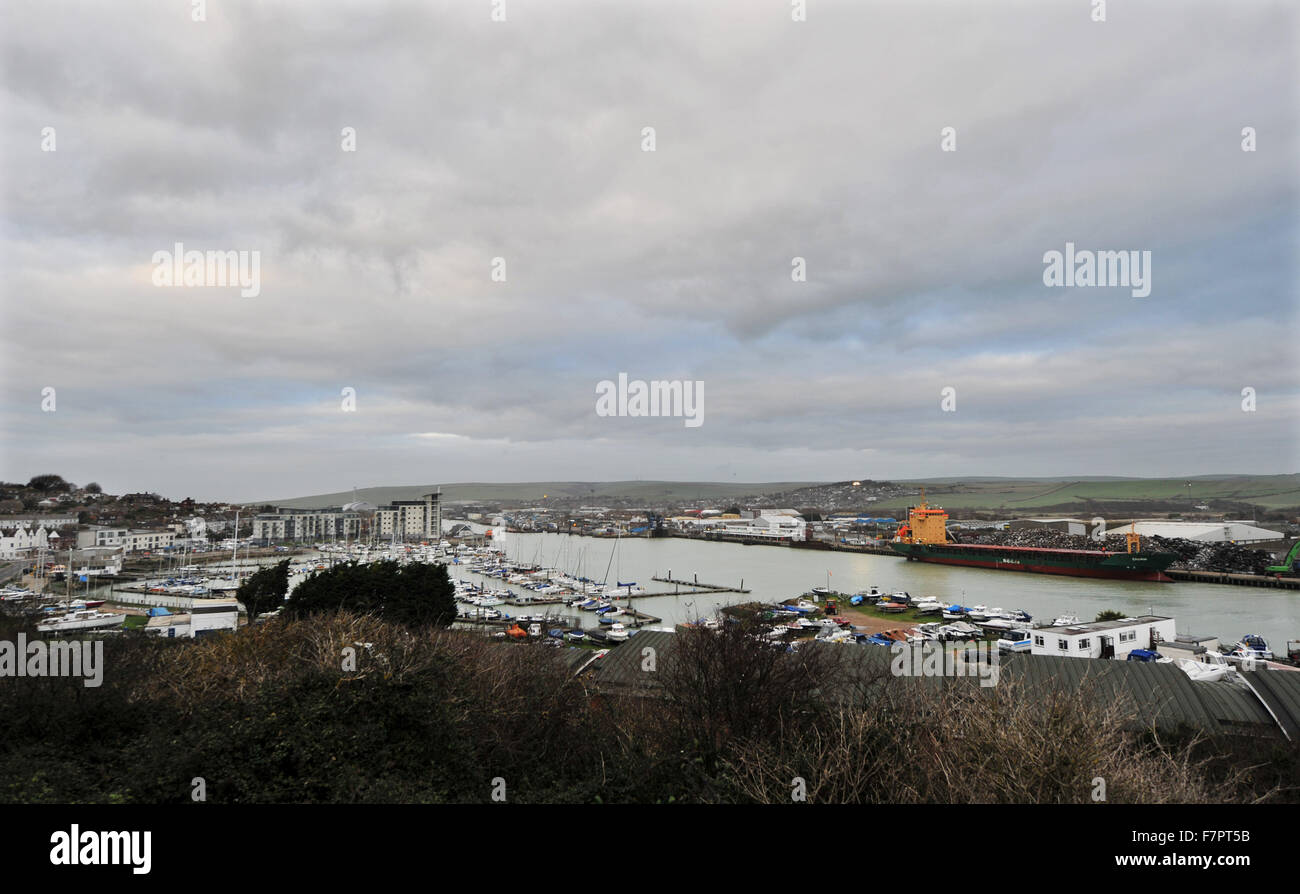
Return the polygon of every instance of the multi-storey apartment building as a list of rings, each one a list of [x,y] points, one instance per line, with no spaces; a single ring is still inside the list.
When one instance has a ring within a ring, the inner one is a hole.
[[[273,541],[313,541],[325,539],[352,540],[361,536],[361,513],[346,511],[341,508],[306,510],[280,508],[274,513],[265,513],[254,516],[252,534],[254,539]]]
[[[375,513],[376,532],[381,539],[418,539],[438,541],[442,537],[441,496],[439,491],[424,494],[420,500],[396,501],[378,508]]]

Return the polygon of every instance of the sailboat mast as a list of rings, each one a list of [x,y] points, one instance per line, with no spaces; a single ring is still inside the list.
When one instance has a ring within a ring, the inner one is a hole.
[[[239,522],[240,511],[238,508],[234,525],[233,539],[234,545],[232,552],[232,574],[231,578],[233,583],[238,587],[238,574],[237,570]]]

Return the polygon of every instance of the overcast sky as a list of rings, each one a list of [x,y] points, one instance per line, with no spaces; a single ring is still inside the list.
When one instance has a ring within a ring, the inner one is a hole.
[[[382,484],[471,481],[662,479],[746,481],[989,475],[1179,475],[1300,471],[1300,364],[1298,356],[1300,19],[1295,3],[1113,3],[1096,23],[1091,2],[856,3],[809,0],[806,22],[792,22],[789,0],[687,3],[505,0],[506,22],[492,22],[492,0],[433,3],[207,3],[206,21],[193,21],[190,1],[93,4],[6,2],[0,15],[3,61],[0,364],[0,479],[52,472],[109,489],[217,499],[274,498]],[[155,286],[155,254],[180,242],[188,249],[260,252],[260,295],[242,298],[236,288]],[[618,378],[703,381],[703,421],[597,416],[596,384]],[[1151,290],[1045,287],[1044,253],[1076,249],[1151,251]],[[807,282],[792,282],[792,258],[806,258]],[[956,128],[956,152],[941,149],[942,128]],[[1255,128],[1257,151],[1243,152],[1243,127]],[[495,257],[505,258],[506,282],[490,279]],[[941,409],[942,389],[955,389],[955,412]],[[1255,388],[1255,411],[1243,411],[1242,388]]]

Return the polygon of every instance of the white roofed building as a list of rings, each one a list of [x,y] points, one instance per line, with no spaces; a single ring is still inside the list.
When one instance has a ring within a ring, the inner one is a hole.
[[[1226,542],[1244,544],[1279,540],[1284,536],[1281,532],[1261,528],[1244,521],[1223,521],[1217,522],[1152,520],[1140,521],[1108,529],[1109,534],[1126,533],[1131,529],[1143,537],[1158,536],[1169,539],[1178,538],[1209,543]]]

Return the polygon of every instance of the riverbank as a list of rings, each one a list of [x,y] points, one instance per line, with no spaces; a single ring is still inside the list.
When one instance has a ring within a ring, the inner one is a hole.
[[[584,562],[599,575],[612,560],[611,575],[623,580],[646,580],[671,568],[674,577],[714,582],[743,581],[752,594],[636,599],[637,607],[663,618],[666,626],[713,614],[721,606],[751,601],[784,602],[828,581],[837,590],[855,593],[877,585],[882,591],[905,590],[915,598],[931,596],[942,602],[1006,606],[1022,609],[1041,619],[1067,615],[1090,618],[1110,609],[1131,616],[1154,614],[1175,618],[1179,634],[1213,635],[1229,643],[1248,633],[1259,633],[1271,642],[1300,639],[1300,591],[1189,580],[1177,582],[1118,581],[1023,573],[905,561],[892,556],[838,550],[756,549],[738,544],[691,538],[624,538],[617,544],[565,534],[510,534],[504,543],[510,558],[559,568]],[[838,608],[851,609],[843,599]]]

